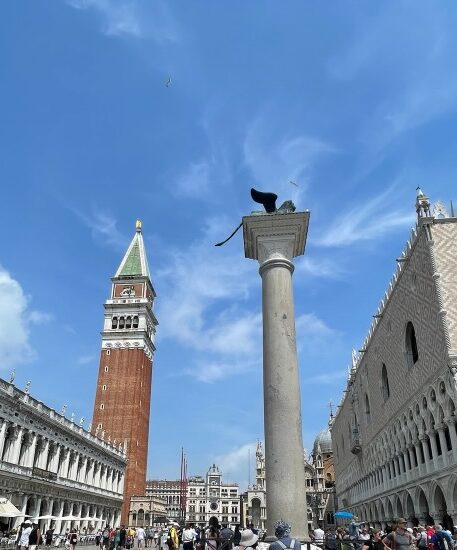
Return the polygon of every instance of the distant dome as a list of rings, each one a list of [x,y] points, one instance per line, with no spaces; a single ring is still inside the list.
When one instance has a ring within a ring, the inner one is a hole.
[[[324,454],[328,453],[332,453],[332,442],[330,429],[327,427],[322,430],[317,436],[314,442],[313,450],[313,454],[316,454],[318,451],[318,447],[320,447],[320,452],[324,453]]]

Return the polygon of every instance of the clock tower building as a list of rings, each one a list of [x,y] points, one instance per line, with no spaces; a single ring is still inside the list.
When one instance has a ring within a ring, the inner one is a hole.
[[[128,462],[125,476],[123,505],[121,522],[127,524],[131,495],[145,495],[146,482],[150,407],[152,376],[152,360],[155,349],[154,340],[157,323],[153,310],[155,294],[150,275],[143,239],[141,222],[137,221],[135,234],[112,280],[110,297],[104,304],[104,325],[102,333],[102,344],[92,426],[93,433],[106,440],[126,445]]]

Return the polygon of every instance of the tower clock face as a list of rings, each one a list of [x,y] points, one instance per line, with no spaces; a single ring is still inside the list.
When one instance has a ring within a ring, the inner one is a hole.
[[[212,502],[210,505],[210,508],[212,511],[216,511],[218,508],[218,504],[216,502]]]

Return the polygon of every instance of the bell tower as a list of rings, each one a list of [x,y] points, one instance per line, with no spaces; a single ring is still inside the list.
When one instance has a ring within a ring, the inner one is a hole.
[[[154,340],[157,323],[153,310],[155,294],[149,271],[142,233],[142,223],[138,220],[136,224],[136,232],[112,280],[110,297],[105,302],[104,325],[102,333],[102,344],[92,426],[92,432],[102,438],[118,443],[126,444],[128,461],[124,485],[124,498],[121,521],[127,525],[131,495],[145,495],[147,467],[148,441],[152,372],[152,360],[155,349]]]

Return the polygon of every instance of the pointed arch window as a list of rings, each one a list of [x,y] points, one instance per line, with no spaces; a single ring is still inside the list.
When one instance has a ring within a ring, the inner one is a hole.
[[[382,385],[382,393],[384,401],[386,401],[390,396],[390,389],[388,375],[386,366],[383,362],[382,367],[381,379]]]
[[[413,367],[416,362],[417,362],[419,357],[418,352],[418,348],[417,343],[414,326],[412,322],[408,322],[406,327],[405,338],[405,345],[407,364],[409,368]]]
[[[371,422],[371,412],[369,398],[367,394],[365,394],[365,411],[367,422],[367,423]]]

